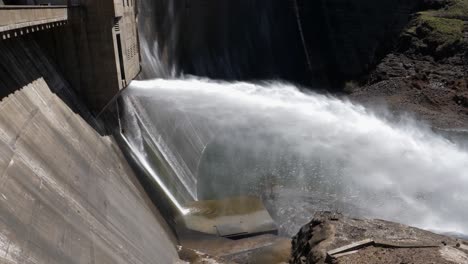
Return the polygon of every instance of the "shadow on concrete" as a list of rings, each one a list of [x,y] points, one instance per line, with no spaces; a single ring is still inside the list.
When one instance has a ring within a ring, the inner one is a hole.
[[[75,92],[48,54],[39,45],[36,40],[34,35],[26,35],[15,38],[0,41],[0,100],[12,94],[36,80],[40,78],[44,79],[53,93],[57,95],[73,112],[79,115],[93,128],[101,135],[109,135],[109,131],[106,130],[102,120],[97,120],[83,103],[81,98]]]

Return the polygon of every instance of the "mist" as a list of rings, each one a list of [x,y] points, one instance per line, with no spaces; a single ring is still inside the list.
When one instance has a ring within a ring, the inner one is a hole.
[[[261,196],[266,200],[284,233],[295,233],[295,229],[306,223],[314,210],[334,210],[360,217],[372,217],[396,221],[423,228],[445,232],[468,233],[468,210],[466,206],[468,199],[468,152],[454,142],[432,132],[430,128],[405,116],[393,116],[384,111],[375,111],[347,100],[311,92],[304,92],[290,84],[274,81],[255,84],[242,82],[221,82],[203,79],[190,79],[134,81],[123,96],[133,108],[132,115],[138,115],[159,146],[164,145],[167,157],[176,168],[183,182],[192,182],[186,186],[194,199],[215,199],[238,195],[255,194]],[[134,131],[127,134],[133,144],[139,144],[139,134]],[[129,125],[126,130],[140,130],[139,126]],[[127,112],[123,119],[132,119]]]

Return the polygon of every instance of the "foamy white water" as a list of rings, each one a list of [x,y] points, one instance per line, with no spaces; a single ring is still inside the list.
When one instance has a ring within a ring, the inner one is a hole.
[[[262,84],[218,82],[200,79],[134,81],[124,95],[139,111],[138,115],[145,116],[153,139],[163,143],[173,164],[177,164],[185,174],[182,178],[185,185],[218,181],[214,179],[200,181],[199,171],[203,158],[216,140],[225,144],[222,148],[240,148],[253,164],[258,156],[262,168],[252,167],[263,173],[266,167],[277,174],[285,165],[277,161],[292,156],[298,161],[281,177],[287,177],[288,187],[304,190],[305,183],[319,186],[313,190],[323,197],[335,197],[354,208],[359,208],[356,213],[405,223],[428,229],[468,233],[468,152],[449,140],[435,134],[429,129],[410,120],[378,116],[365,107],[332,97],[310,93],[304,93],[292,85],[276,82]],[[235,155],[219,153],[215,157],[231,157],[217,163],[227,167],[238,167],[239,151]],[[252,171],[248,177],[239,176],[239,183],[250,181],[256,174]],[[196,198],[196,189],[200,190],[200,186],[192,187],[189,192]],[[218,170],[220,174],[229,175],[223,170]],[[134,126],[127,129],[140,129]],[[139,141],[136,137],[131,142]],[[318,163],[321,169],[317,172]]]

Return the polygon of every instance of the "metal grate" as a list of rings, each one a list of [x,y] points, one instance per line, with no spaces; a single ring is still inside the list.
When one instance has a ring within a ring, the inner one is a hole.
[[[114,28],[116,32],[120,32],[120,19],[116,18],[114,22]]]

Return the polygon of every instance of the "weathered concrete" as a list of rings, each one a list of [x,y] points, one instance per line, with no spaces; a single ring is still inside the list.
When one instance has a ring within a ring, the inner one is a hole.
[[[273,220],[259,198],[243,196],[244,197],[237,197],[220,200],[195,201],[187,204],[186,208],[189,212],[183,216],[180,220],[188,229],[218,236],[232,238],[241,237],[245,237],[268,233],[273,234],[277,234],[277,229]]]
[[[178,258],[173,238],[157,210],[149,201],[113,139],[97,133],[98,124],[78,101],[67,84],[33,40],[22,37],[0,42],[0,91],[3,98],[0,104],[0,263],[171,263]]]
[[[100,112],[129,82],[137,76],[140,71],[140,61],[138,35],[136,25],[136,9],[133,1],[112,0],[100,1],[89,0],[77,1],[68,1],[69,6],[63,5],[42,6],[38,5],[20,5],[20,1],[8,2],[16,5],[0,5],[0,41],[11,38],[47,30],[34,35],[40,44],[49,54],[59,66],[64,75],[71,85],[85,101],[89,108],[96,113]],[[64,1],[54,1],[54,3],[61,3]]]
[[[74,63],[80,65],[79,72],[73,69],[68,69],[68,75],[79,81],[71,83],[73,87],[83,95],[90,108],[96,112],[100,112],[111,99],[133,79],[140,72],[138,37],[136,27],[136,11],[132,1],[94,0],[82,0],[79,7],[70,8],[70,22],[71,26],[65,34],[56,34],[54,44],[58,42],[62,49],[66,51],[65,55],[58,56],[58,60],[67,60],[67,56],[73,53]]]
[[[122,88],[126,87],[130,81],[136,77],[140,71],[140,61],[139,54],[138,37],[136,21],[136,10],[134,4],[135,0],[128,0],[123,1],[119,0],[114,0],[114,7],[116,19],[116,25],[113,33],[117,42],[120,37],[121,45],[121,54],[118,54],[120,49],[117,49],[117,54],[116,58],[119,58],[121,66],[119,70],[121,76]]]
[[[33,32],[62,25],[68,20],[68,11],[67,6],[18,6],[0,5],[0,32],[9,32],[1,34],[2,39]]]
[[[236,240],[232,240],[224,238],[194,232],[190,233],[181,233],[181,246],[182,252],[179,253],[182,259],[194,263],[207,263],[205,262],[197,262],[191,258],[187,258],[186,252],[192,250],[199,253],[211,256],[221,263],[232,263],[269,264],[286,263],[290,257],[291,249],[291,240],[288,238],[280,237],[273,235],[263,235]]]

